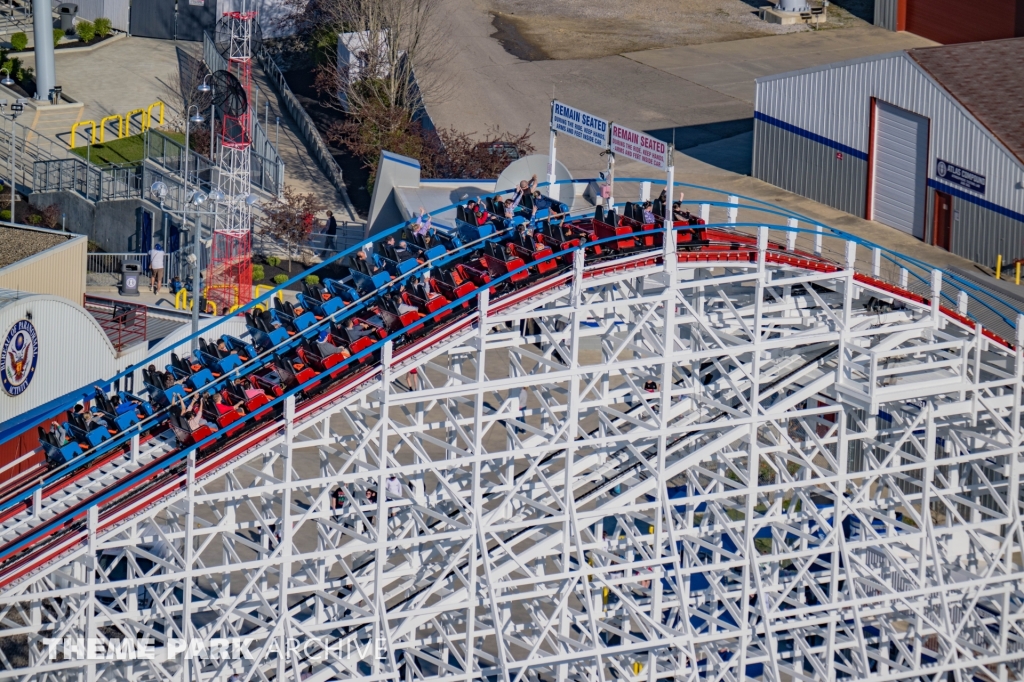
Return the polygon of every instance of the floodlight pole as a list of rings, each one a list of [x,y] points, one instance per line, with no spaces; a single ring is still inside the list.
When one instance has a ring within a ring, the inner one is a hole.
[[[192,352],[198,348],[198,341],[195,337],[199,329],[199,303],[201,294],[200,285],[200,218],[197,211],[195,218],[194,232],[192,241],[193,249],[193,279],[192,302],[192,333],[193,337],[191,342]],[[188,169],[190,126],[191,120],[189,114],[192,106],[186,112],[186,130],[183,169],[184,194],[183,201],[183,225],[187,220],[187,207],[190,200],[188,193]],[[197,111],[197,117],[199,113],[198,106],[192,105]]]
[[[11,222],[16,223],[15,205],[16,195],[15,188],[16,184],[15,179],[16,164],[15,160],[16,148],[16,119],[23,109],[23,104],[17,102],[11,105],[11,118],[12,122],[11,143]]]

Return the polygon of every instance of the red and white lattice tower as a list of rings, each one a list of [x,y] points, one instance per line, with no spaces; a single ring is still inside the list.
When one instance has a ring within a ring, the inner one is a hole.
[[[245,94],[246,103],[242,112],[225,111],[221,118],[218,186],[225,198],[218,203],[207,283],[207,299],[215,302],[219,311],[229,310],[233,306],[245,304],[252,298],[252,227],[251,208],[246,200],[250,195],[250,149],[252,142],[251,109],[248,103],[251,99],[252,83],[251,72],[253,35],[257,12],[229,12],[224,15],[229,29],[228,54],[229,72],[238,80]]]

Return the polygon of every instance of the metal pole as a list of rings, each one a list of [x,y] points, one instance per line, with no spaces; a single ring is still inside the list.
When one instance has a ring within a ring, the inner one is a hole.
[[[275,126],[275,146],[278,150],[280,149],[279,144],[279,128],[280,118],[281,117],[277,116]]]
[[[15,174],[16,166],[15,161],[16,147],[15,143],[16,131],[16,115],[12,114],[11,153],[11,222],[16,222],[15,211]]]
[[[215,105],[211,102],[210,121],[210,134],[211,138],[210,143],[210,159],[212,164],[214,159],[215,147]],[[212,185],[212,179],[213,171],[211,167],[211,187]]]
[[[615,155],[609,148],[608,153],[608,176],[609,196],[606,208],[604,209],[614,208],[615,203],[614,200],[614,167]]]
[[[558,201],[560,195],[559,188],[556,184],[557,131],[552,127],[550,130],[548,171],[548,188],[547,195],[552,199]]]
[[[192,242],[194,259],[193,270],[192,299],[192,334],[194,335],[198,332],[199,324],[199,301],[200,293],[199,273],[200,269],[199,246],[199,217],[197,213],[194,228],[194,233]],[[186,131],[183,166],[183,186],[184,190],[183,205],[183,225],[187,224],[187,209],[189,201],[188,194],[188,159],[190,131],[190,118],[186,110]],[[191,348],[193,352],[198,348],[197,338],[193,338],[191,342]]]
[[[34,46],[36,73],[36,91],[33,99],[39,101],[49,100],[50,94],[55,86],[55,75],[52,12],[50,0],[32,0],[33,18]]]
[[[193,297],[192,320],[192,334],[194,335],[198,332],[199,326],[199,312],[201,296],[200,277],[201,270],[200,247],[200,216],[197,209],[194,223],[193,254],[195,259],[193,265]],[[193,338],[191,343],[193,353],[198,347],[198,338]]]

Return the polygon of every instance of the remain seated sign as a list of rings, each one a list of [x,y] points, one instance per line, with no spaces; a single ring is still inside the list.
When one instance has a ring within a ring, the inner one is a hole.
[[[667,170],[670,164],[668,144],[649,135],[614,124],[611,127],[611,150],[614,154],[638,161],[662,170]]]
[[[608,147],[608,131],[609,125],[607,121],[557,101],[552,101],[551,125],[554,130],[564,133],[605,149]]]

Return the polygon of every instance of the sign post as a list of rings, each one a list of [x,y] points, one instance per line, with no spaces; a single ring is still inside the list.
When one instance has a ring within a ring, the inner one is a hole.
[[[559,188],[556,184],[556,173],[557,131],[553,126],[550,129],[549,154],[549,158],[547,170],[547,180],[548,184],[547,191],[547,196],[555,201],[559,201]]]
[[[664,242],[666,254],[674,252],[675,239],[672,230],[674,226],[673,212],[672,211],[674,188],[674,177],[673,148],[669,145],[667,153],[667,159],[669,164],[666,170],[666,199],[663,205],[665,234]]]
[[[558,133],[563,133],[602,148],[608,151],[609,127],[609,122],[553,99],[551,107],[551,112],[548,178],[549,184],[548,194],[551,198],[558,199],[558,189],[555,184],[556,142]]]
[[[605,209],[614,209],[614,173],[615,169],[614,165],[615,161],[615,153],[609,149],[607,150],[608,162],[607,170],[608,190],[608,195]]]

